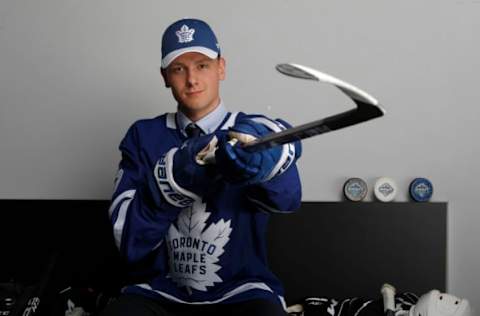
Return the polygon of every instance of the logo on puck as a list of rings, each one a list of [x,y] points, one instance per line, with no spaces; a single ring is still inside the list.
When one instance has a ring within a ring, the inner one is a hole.
[[[374,190],[374,194],[377,199],[383,202],[387,202],[392,201],[395,197],[397,189],[397,187],[395,183],[391,178],[385,177],[380,177],[375,183]]]
[[[415,178],[411,183],[409,188],[409,192],[412,199],[418,202],[424,202],[429,201],[433,193],[433,188],[432,184],[428,179],[424,178]]]
[[[368,189],[367,185],[365,181],[359,178],[349,178],[345,183],[343,188],[344,194],[347,199],[351,201],[361,201],[366,197],[368,190]]]

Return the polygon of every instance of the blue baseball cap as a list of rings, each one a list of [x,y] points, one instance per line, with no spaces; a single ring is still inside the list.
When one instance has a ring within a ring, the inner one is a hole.
[[[189,52],[197,52],[205,55],[212,59],[217,58],[220,54],[220,48],[216,37],[213,31],[207,23],[201,20],[186,18],[177,21],[170,25],[165,31],[162,38],[162,56],[161,67],[165,69],[174,59],[183,54]]]

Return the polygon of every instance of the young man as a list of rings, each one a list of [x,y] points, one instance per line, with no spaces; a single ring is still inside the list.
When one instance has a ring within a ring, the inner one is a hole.
[[[162,39],[162,64],[161,71],[166,87],[170,88],[177,103],[177,112],[135,122],[130,128],[120,145],[122,156],[109,212],[116,244],[128,263],[134,283],[124,288],[120,297],[106,308],[104,315],[285,315],[282,284],[267,267],[265,232],[269,215],[273,212],[288,213],[298,209],[301,199],[301,186],[295,162],[300,156],[300,143],[289,144],[252,154],[242,149],[242,143],[272,132],[277,132],[289,127],[287,123],[262,116],[228,112],[219,96],[220,81],[224,80],[226,66],[214,33],[205,22],[195,19],[182,19],[167,27]],[[202,159],[204,152],[209,152],[215,159]]]

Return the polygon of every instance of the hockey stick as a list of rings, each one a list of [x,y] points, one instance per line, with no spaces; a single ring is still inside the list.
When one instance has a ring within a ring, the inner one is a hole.
[[[48,304],[43,301],[48,298],[50,294],[50,289],[54,272],[60,256],[58,252],[55,252],[50,255],[44,271],[38,284],[26,287],[17,304],[9,315],[12,316],[23,316],[46,315],[45,310]]]
[[[291,77],[318,81],[332,84],[338,88],[354,101],[357,107],[351,110],[284,130],[280,132],[270,134],[243,145],[245,150],[252,152],[259,151],[283,144],[300,140],[357,124],[382,116],[386,113],[380,106],[377,100],[365,92],[350,84],[332,76],[308,67],[291,63],[277,65],[276,69],[281,73]]]
[[[385,316],[394,316],[395,314],[395,300],[396,288],[391,285],[387,283],[384,283],[381,289],[381,292],[383,300],[384,312]]]
[[[281,73],[291,77],[318,81],[328,83],[337,87],[356,103],[356,108],[331,116],[294,127],[278,132],[269,134],[265,136],[243,144],[242,145],[245,150],[251,152],[261,151],[273,147],[311,137],[357,124],[379,117],[383,116],[385,112],[374,97],[354,86],[330,75],[308,67],[291,63],[277,64],[276,69]],[[197,162],[201,164],[208,164],[215,163],[215,144],[212,148],[208,148],[197,155]]]

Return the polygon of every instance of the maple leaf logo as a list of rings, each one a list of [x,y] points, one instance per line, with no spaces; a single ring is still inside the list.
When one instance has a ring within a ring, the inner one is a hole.
[[[195,32],[195,29],[191,28],[190,29],[187,25],[183,25],[180,29],[181,30],[176,31],[176,34],[178,38],[178,42],[181,43],[186,43],[190,42],[194,40],[193,36]]]
[[[178,216],[177,225],[172,224],[167,235],[167,245],[169,253],[169,264],[170,270],[169,275],[179,287],[186,287],[188,292],[191,294],[192,289],[206,291],[208,286],[212,286],[216,283],[222,282],[222,279],[216,274],[222,268],[218,263],[220,257],[224,252],[224,248],[230,239],[229,237],[232,231],[230,220],[226,221],[221,219],[216,223],[211,223],[206,229],[206,222],[210,215],[206,210],[206,204],[196,200],[192,206],[184,209]]]

